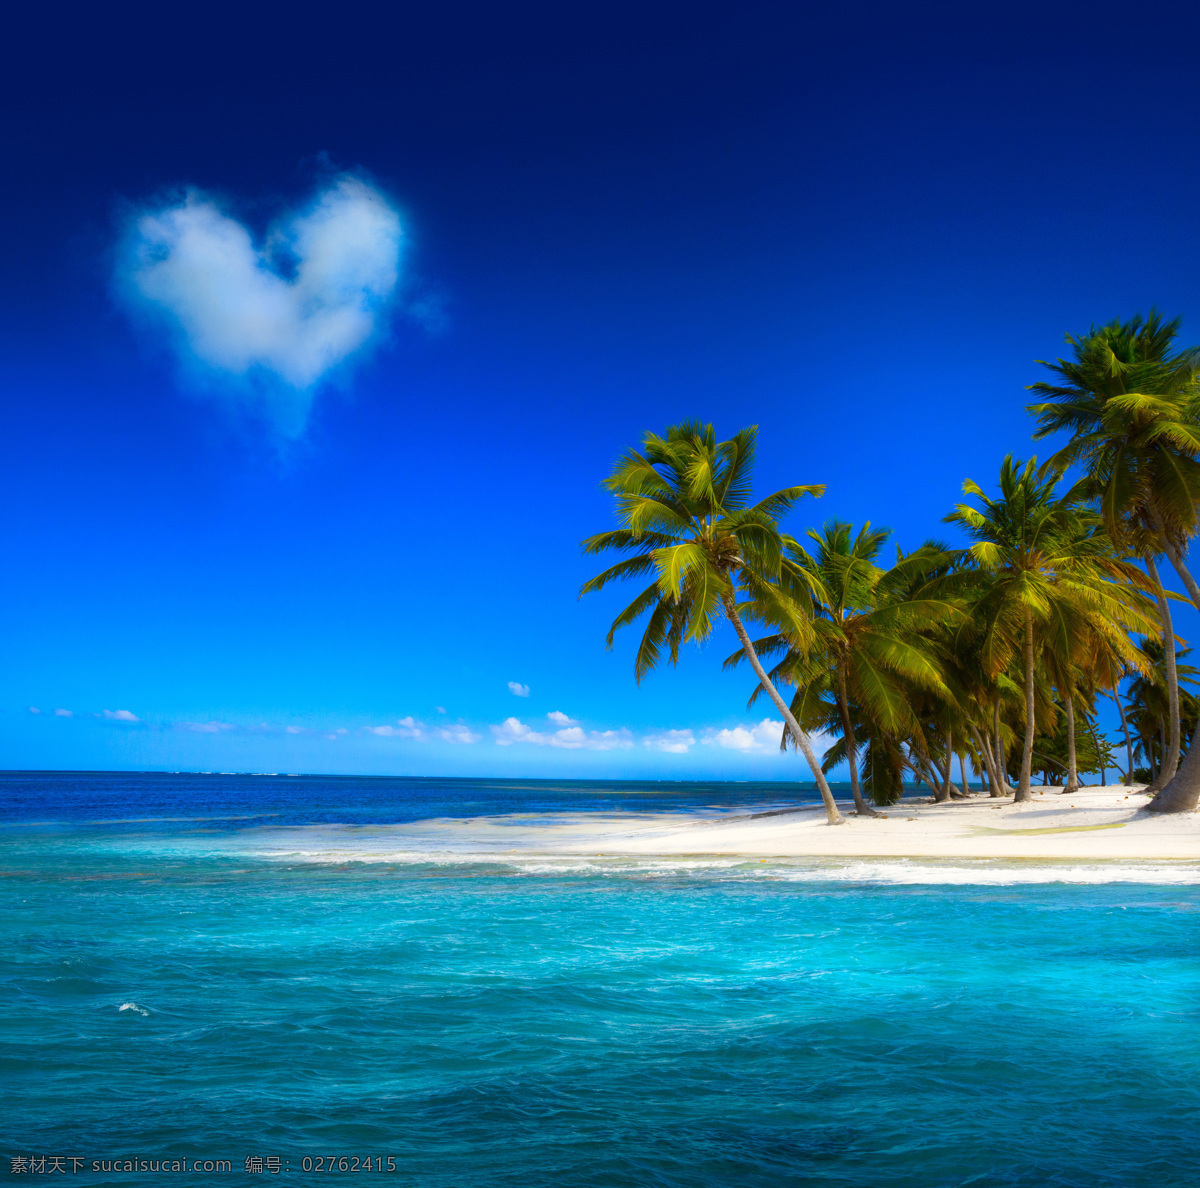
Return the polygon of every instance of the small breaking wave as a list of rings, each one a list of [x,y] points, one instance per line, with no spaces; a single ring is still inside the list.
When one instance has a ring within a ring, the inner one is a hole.
[[[635,856],[598,853],[594,856],[523,853],[359,849],[332,847],[325,849],[261,850],[246,856],[273,863],[283,862],[301,865],[390,865],[403,868],[432,867],[448,872],[454,868],[479,872],[481,867],[515,876],[538,877],[596,876],[613,878],[694,877],[759,881],[901,885],[946,885],[1081,884],[1133,883],[1172,885],[1200,885],[1200,862],[1193,860],[1098,860],[1076,863],[1045,859],[769,858],[724,855],[664,856]]]

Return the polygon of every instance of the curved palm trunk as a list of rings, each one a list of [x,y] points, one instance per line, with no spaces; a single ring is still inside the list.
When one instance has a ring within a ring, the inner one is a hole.
[[[968,722],[967,727],[971,732],[971,741],[976,745],[976,749],[979,753],[979,760],[983,765],[978,777],[983,781],[984,790],[990,792],[996,780],[996,764],[987,740],[979,732],[979,727],[973,722]]]
[[[861,794],[859,776],[856,738],[850,716],[844,667],[839,666],[837,671],[838,681],[837,702],[843,726],[845,747],[850,769],[851,785],[857,816],[879,816],[876,812],[867,805]]]
[[[935,802],[942,802],[954,796],[959,791],[952,781],[952,773],[949,766],[949,760],[944,768],[935,757],[930,757],[929,761],[936,776],[936,781],[931,781],[930,784]]]
[[[1195,811],[1200,802],[1200,747],[1191,746],[1176,775],[1147,806],[1148,811],[1173,813]],[[1200,610],[1200,588],[1184,564],[1181,556],[1170,542],[1164,540],[1167,554],[1196,607]]]
[[[827,815],[828,823],[832,825],[843,823],[845,819],[841,815],[807,736],[800,727],[791,710],[768,677],[739,616],[732,598],[727,595],[723,600],[723,606],[743,648],[745,654],[761,685],[783,717],[810,767],[820,792]]]
[[[946,743],[946,760],[943,784],[940,790],[935,793],[935,800],[940,803],[947,802],[951,799],[953,747],[953,731],[948,729]]]
[[[1067,721],[1068,763],[1067,782],[1062,794],[1073,793],[1079,789],[1077,766],[1075,720],[1072,696],[1067,696],[1065,702]]]
[[[1145,559],[1147,570],[1155,586],[1163,635],[1164,657],[1168,690],[1168,726],[1169,732],[1165,752],[1158,776],[1152,790],[1159,791],[1174,778],[1178,767],[1180,751],[1180,721],[1179,694],[1175,650],[1175,640],[1169,604],[1153,557],[1148,555]]]
[[[1133,749],[1124,706],[1118,692],[1114,689],[1110,694],[1116,703],[1119,711],[1127,752],[1127,767],[1123,781],[1126,785],[1131,782],[1133,769]]]
[[[995,745],[995,759],[998,777],[996,786],[992,790],[991,794],[995,799],[1004,795],[1009,791],[1007,773],[1007,756],[1003,747],[1000,716],[1001,712],[1000,696],[997,692],[994,708],[994,724],[993,728]]]
[[[1034,644],[1032,615],[1026,612],[1024,650],[1026,715],[1025,734],[1019,783],[1014,795],[1014,803],[1026,801],[1032,797],[1030,793],[1035,720]]]
[[[938,795],[938,790],[944,779],[928,755],[921,755],[914,762],[914,768],[918,774],[918,780],[927,784],[935,801]]]
[[[984,781],[984,785],[990,795],[995,795],[994,789],[997,781],[995,766],[995,757],[991,752],[986,739],[974,723],[970,723],[969,727],[972,738],[980,755],[983,766],[982,777]]]
[[[968,796],[972,795],[968,781],[968,774],[966,764],[966,754],[963,752],[959,754],[962,785],[962,791],[964,796]]]
[[[1101,784],[1102,788],[1107,786],[1107,770],[1103,751],[1095,722],[1088,719],[1088,729],[1093,741],[1100,763]]]

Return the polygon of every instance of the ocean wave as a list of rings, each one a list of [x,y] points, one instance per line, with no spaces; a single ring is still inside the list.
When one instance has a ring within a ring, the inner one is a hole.
[[[616,855],[572,856],[554,854],[407,850],[372,851],[337,847],[326,849],[263,850],[243,855],[269,862],[341,866],[353,864],[474,870],[485,868],[520,876],[684,877],[691,876],[796,882],[839,882],[884,884],[1000,885],[1046,883],[1082,884],[1131,883],[1174,885],[1200,884],[1200,862],[1193,860],[1096,860],[1077,863],[1039,859],[930,859],[876,858],[870,859],[792,858],[761,859],[726,855],[677,857]]]
[[[233,831],[144,832],[116,835],[99,830],[77,835],[74,843],[88,855],[190,863],[226,860],[292,866],[392,866],[415,874],[420,869],[531,877],[684,878],[820,883],[962,885],[994,886],[1042,883],[1080,884],[1131,883],[1177,885],[1200,884],[1200,859],[1081,854],[1077,858],[997,856],[987,857],[908,855],[885,856],[797,854],[807,838],[794,831],[783,839],[794,847],[791,856],[763,854],[763,835],[749,835],[759,853],[736,852],[746,835],[717,836],[708,832],[723,820],[706,813],[632,815],[606,814],[516,814],[458,819],[435,818],[404,824],[332,824],[286,825],[266,821]]]

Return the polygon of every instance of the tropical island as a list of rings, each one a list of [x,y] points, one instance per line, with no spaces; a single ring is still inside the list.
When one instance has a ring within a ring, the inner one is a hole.
[[[933,538],[883,564],[888,530],[833,521],[796,538],[780,522],[804,498],[823,495],[821,484],[795,485],[756,500],[750,488],[757,432],[752,426],[721,442],[711,425],[691,422],[671,427],[620,458],[605,484],[615,497],[620,527],[585,539],[586,554],[627,554],[584,585],[581,593],[596,593],[617,580],[649,581],[613,622],[607,637],[645,619],[633,666],[636,681],[710,637],[717,619],[727,618],[741,645],[724,665],[748,665],[757,679],[750,704],[766,696],[784,720],[780,747],[800,751],[820,792],[827,825],[848,824],[826,778],[840,764],[848,765],[855,827],[823,835],[794,817],[664,833],[653,825],[622,843],[627,853],[733,849],[746,853],[1200,858],[1200,829],[1191,814],[1200,802],[1200,762],[1189,748],[1200,705],[1185,683],[1196,674],[1172,625],[1171,600],[1159,568],[1169,563],[1200,610],[1200,590],[1186,564],[1189,543],[1200,529],[1200,349],[1177,346],[1180,321],[1152,312],[1067,337],[1072,357],[1045,364],[1053,378],[1032,384],[1035,439],[1066,437],[1048,460],[1004,458],[994,493],[968,478],[962,501],[943,518],[967,538],[961,547]],[[1096,721],[1101,698],[1112,699],[1121,717],[1123,769]],[[906,777],[929,789],[931,805],[898,814]],[[818,735],[833,740],[819,757],[811,740]],[[1084,788],[1087,773],[1100,773],[1101,787]],[[1121,781],[1108,787],[1105,772],[1116,767]]]

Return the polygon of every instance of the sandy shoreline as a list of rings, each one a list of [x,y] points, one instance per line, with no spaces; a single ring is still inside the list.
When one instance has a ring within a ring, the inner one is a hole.
[[[640,829],[613,830],[605,854],[658,855],[711,854],[790,857],[1049,859],[1086,861],[1119,859],[1200,860],[1200,814],[1164,815],[1145,812],[1147,797],[1138,790],[1114,786],[1090,788],[1065,797],[1059,788],[1037,789],[1032,802],[1013,804],[1011,797],[995,800],[983,795],[949,804],[930,804],[927,799],[907,800],[886,810],[886,818],[857,818],[850,805],[842,804],[846,824],[830,827],[821,806],[785,814],[687,822],[648,822]],[[560,853],[588,852],[563,838]]]
[[[432,819],[400,825],[286,827],[255,831],[245,839],[251,852],[265,857],[324,862],[444,860],[610,859],[798,859],[1051,860],[1069,865],[1150,861],[1200,864],[1200,813],[1164,816],[1145,812],[1146,797],[1139,788],[1091,787],[1066,797],[1059,788],[1036,789],[1032,801],[1020,804],[981,795],[948,804],[932,804],[928,797],[908,798],[877,818],[858,818],[844,802],[845,824],[829,827],[821,804],[759,812],[589,812]]]

